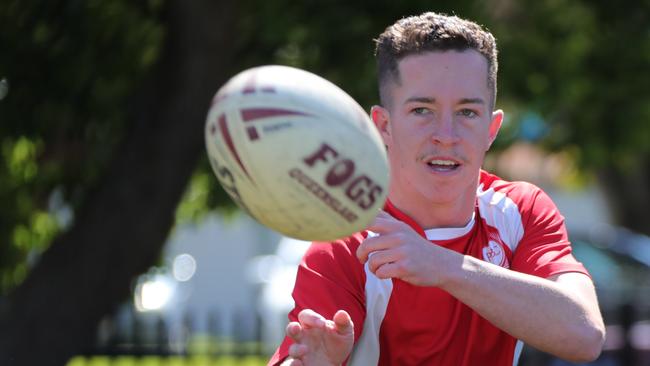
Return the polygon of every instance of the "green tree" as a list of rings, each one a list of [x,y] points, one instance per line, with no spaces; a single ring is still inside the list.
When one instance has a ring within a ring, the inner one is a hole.
[[[501,89],[506,99],[523,109],[533,111],[544,117],[551,127],[543,145],[552,150],[562,149],[571,151],[582,172],[593,177],[604,188],[616,221],[623,226],[650,235],[650,219],[645,210],[650,206],[650,90],[650,2],[635,0],[619,4],[603,1],[532,1],[502,1],[500,7],[491,9],[491,24],[500,41],[501,51]]]
[[[96,323],[129,295],[132,278],[155,264],[163,244],[173,224],[175,208],[203,151],[203,123],[207,107],[216,87],[227,79],[232,63],[232,23],[235,18],[231,2],[193,1],[171,1],[163,2],[4,1],[0,8],[2,51],[0,71],[11,82],[9,93],[0,103],[3,160],[0,166],[2,275],[3,290],[10,290],[0,307],[0,365],[60,365],[92,342]],[[66,228],[46,206],[55,191],[74,211],[73,224]]]
[[[534,0],[452,1],[323,1],[213,1],[149,0],[81,1],[5,0],[0,5],[0,77],[9,79],[10,91],[0,104],[0,291],[7,296],[0,304],[0,365],[60,365],[93,340],[96,323],[129,295],[131,280],[154,264],[174,222],[177,205],[185,189],[210,189],[198,203],[180,205],[178,212],[191,216],[198,209],[228,203],[205,162],[202,133],[205,115],[213,92],[231,75],[250,66],[272,63],[293,65],[320,74],[341,86],[366,107],[377,102],[371,39],[397,18],[430,10],[453,13],[487,24],[497,37],[501,48],[500,103],[543,116],[551,128],[544,145],[551,149],[570,149],[585,172],[593,172],[607,189],[621,224],[649,234],[650,228],[644,208],[650,206],[650,112],[648,98],[650,47],[648,1],[636,0],[619,7],[604,1]]]
[[[141,81],[145,71],[151,67],[159,52],[163,34],[162,26],[156,18],[160,6],[130,5],[126,2],[92,2],[4,1],[0,7],[0,43],[3,55],[0,59],[0,78],[5,77],[9,82],[9,92],[0,105],[0,137],[1,141],[0,188],[0,291],[5,292],[26,275],[26,258],[40,254],[69,222],[68,218],[51,214],[57,210],[65,210],[65,204],[76,210],[88,195],[90,187],[99,180],[128,125],[124,119],[127,105],[127,93]]]

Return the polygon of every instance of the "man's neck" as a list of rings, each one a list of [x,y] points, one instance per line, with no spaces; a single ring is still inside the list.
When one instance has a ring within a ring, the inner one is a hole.
[[[409,197],[401,197],[398,195],[390,194],[389,198],[393,206],[414,220],[422,229],[464,227],[471,219],[474,211],[476,198],[475,194],[467,196],[455,201],[447,202],[433,202],[422,197],[414,197],[410,194]]]

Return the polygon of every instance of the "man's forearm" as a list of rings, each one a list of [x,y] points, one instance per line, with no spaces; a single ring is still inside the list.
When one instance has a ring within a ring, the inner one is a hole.
[[[460,268],[453,269],[444,279],[440,287],[476,311],[482,316],[504,331],[534,347],[571,361],[586,361],[597,357],[601,349],[604,336],[604,329],[590,278],[581,274],[570,274],[568,281],[553,281],[509,270],[465,255]]]

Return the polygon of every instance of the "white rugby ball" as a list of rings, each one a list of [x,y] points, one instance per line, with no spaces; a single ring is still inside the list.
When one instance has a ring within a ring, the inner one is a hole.
[[[384,205],[388,191],[389,172],[385,148],[378,132],[366,113],[349,95],[332,83],[310,72],[290,67],[272,65],[248,69],[231,78],[215,95],[207,117],[205,132],[207,150],[211,165],[223,188],[241,208],[262,224],[290,237],[313,241],[327,241],[342,238],[364,229],[374,218]]]

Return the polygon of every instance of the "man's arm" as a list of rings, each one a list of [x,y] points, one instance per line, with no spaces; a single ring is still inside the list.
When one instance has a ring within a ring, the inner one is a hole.
[[[509,270],[469,256],[463,256],[462,266],[448,273],[440,287],[473,309],[501,329],[515,337],[536,348],[573,362],[587,362],[596,359],[601,352],[605,334],[604,326],[597,301],[594,287],[589,277],[581,273],[565,273],[545,279]]]
[[[580,273],[565,273],[545,279],[503,268],[432,244],[420,236],[406,224],[382,212],[368,229],[382,235],[365,240],[358,248],[357,254],[361,262],[368,262],[371,271],[381,278],[399,278],[415,285],[440,287],[470,307],[496,326],[515,337],[537,348],[567,360],[577,362],[593,360],[600,354],[604,340],[604,325],[600,313],[593,285],[588,276]]]

